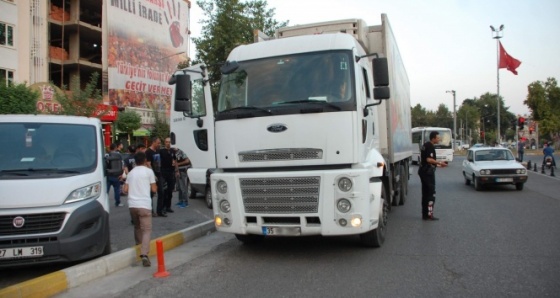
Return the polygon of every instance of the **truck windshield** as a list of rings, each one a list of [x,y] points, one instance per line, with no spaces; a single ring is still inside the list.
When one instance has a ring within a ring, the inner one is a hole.
[[[222,75],[218,107],[218,121],[221,115],[234,113],[251,113],[261,116],[265,116],[292,113],[300,113],[302,108],[312,107],[327,112],[332,112],[354,110],[356,105],[354,91],[352,51],[328,51],[285,56],[238,62],[239,66],[235,72]],[[241,107],[250,107],[250,109],[238,109]],[[263,109],[270,112],[258,112]]]
[[[95,127],[90,125],[77,125],[45,123],[1,123],[0,128],[0,137],[3,141],[3,146],[0,147],[0,179],[44,175],[50,176],[65,175],[73,175],[93,171],[97,164],[97,144]]]

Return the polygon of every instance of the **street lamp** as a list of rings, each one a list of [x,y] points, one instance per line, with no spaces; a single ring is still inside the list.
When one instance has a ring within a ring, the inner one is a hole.
[[[453,147],[455,150],[455,141],[457,137],[456,124],[456,91],[454,90],[449,90],[445,92],[448,93],[452,93],[453,97],[453,122],[454,120],[453,127]]]
[[[497,143],[499,144],[501,143],[500,138],[501,140],[500,125],[500,105],[501,107],[500,100],[499,76],[499,64],[500,58],[499,43],[499,39],[503,37],[503,36],[504,24],[500,25],[499,29],[495,29],[492,25],[490,27],[492,31],[492,39],[496,39],[497,49],[497,102],[498,100],[497,109]]]

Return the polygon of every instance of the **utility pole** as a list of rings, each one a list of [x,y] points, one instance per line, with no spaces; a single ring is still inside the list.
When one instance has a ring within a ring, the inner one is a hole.
[[[453,127],[453,147],[455,150],[455,144],[457,136],[456,123],[456,91],[454,90],[449,90],[451,91],[446,91],[446,93],[452,93],[453,97],[453,122],[454,120]]]
[[[497,49],[497,66],[496,64],[497,70],[497,143],[499,144],[501,143],[500,124],[500,112],[501,108],[499,80],[499,70],[500,58],[499,39],[503,37],[503,32],[504,26],[503,24],[498,28],[500,29],[496,29],[492,26],[490,26],[490,27],[492,31],[493,39],[496,39]]]

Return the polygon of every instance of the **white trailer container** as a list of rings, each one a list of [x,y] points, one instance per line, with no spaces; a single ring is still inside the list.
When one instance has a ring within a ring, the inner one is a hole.
[[[214,134],[214,140],[198,140],[210,146],[196,149],[198,156],[191,159],[195,168],[198,158],[204,159],[204,164],[217,170],[210,176],[211,196],[217,230],[233,233],[243,242],[251,242],[268,236],[335,235],[359,235],[365,245],[378,247],[384,242],[389,207],[405,202],[408,180],[408,166],[411,155],[409,81],[386,15],[382,15],[382,25],[368,27],[362,20],[354,19],[283,28],[278,31],[276,38],[234,48],[222,70],[222,79],[216,114],[208,97],[190,95],[191,79],[187,71],[178,72],[174,109],[185,113],[197,121],[190,121],[192,131],[207,130],[207,136]],[[186,138],[192,138],[194,134],[187,131]],[[207,99],[204,103],[192,98]]]

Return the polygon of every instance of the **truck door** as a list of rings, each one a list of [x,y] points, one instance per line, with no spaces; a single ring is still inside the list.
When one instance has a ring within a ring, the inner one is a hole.
[[[210,88],[210,84],[207,82],[208,78],[202,76],[200,65],[196,65],[187,69],[187,74],[190,75],[192,90],[191,96],[192,106],[190,112],[175,111],[176,100],[172,100],[171,134],[175,134],[177,148],[184,150],[193,165],[188,171],[189,180],[195,189],[202,192],[206,189],[207,174],[208,170],[216,168],[216,163],[214,131],[214,115]],[[175,74],[180,75],[180,71]],[[178,84],[174,86],[177,88]]]

